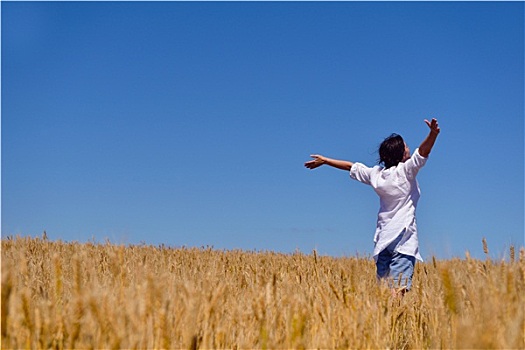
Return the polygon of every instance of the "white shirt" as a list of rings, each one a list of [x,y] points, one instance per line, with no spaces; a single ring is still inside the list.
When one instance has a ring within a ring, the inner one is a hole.
[[[400,253],[412,256],[423,262],[418,250],[418,241],[416,219],[415,215],[417,205],[420,195],[420,191],[416,176],[418,172],[425,164],[427,159],[420,155],[417,148],[411,157],[406,161],[387,169],[380,166],[368,167],[360,163],[354,163],[350,170],[350,177],[363,183],[372,186],[380,198],[380,206],[374,240],[375,245],[373,254],[375,261],[380,253],[401,234],[404,235],[397,246],[396,251]]]

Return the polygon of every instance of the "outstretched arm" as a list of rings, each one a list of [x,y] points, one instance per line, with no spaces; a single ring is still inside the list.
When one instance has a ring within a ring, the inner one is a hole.
[[[352,162],[342,160],[338,160],[325,157],[321,155],[312,155],[310,156],[314,159],[305,163],[304,166],[310,169],[314,169],[322,165],[328,165],[338,169],[349,171],[351,168],[353,164]]]
[[[440,133],[440,129],[438,125],[437,119],[433,118],[431,122],[425,119],[425,123],[427,124],[430,129],[430,131],[428,135],[424,140],[419,147],[419,154],[424,157],[427,158],[429,155],[433,147],[439,133]]]

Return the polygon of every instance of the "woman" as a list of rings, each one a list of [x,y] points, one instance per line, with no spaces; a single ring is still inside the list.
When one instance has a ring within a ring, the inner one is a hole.
[[[314,159],[305,163],[305,168],[314,169],[322,165],[327,165],[350,172],[350,177],[372,187],[379,196],[380,200],[380,206],[374,240],[375,245],[373,254],[376,264],[378,279],[387,279],[394,294],[410,290],[416,259],[423,261],[419,253],[416,219],[416,209],[420,194],[419,187],[416,177],[419,171],[425,164],[440,131],[436,118],[431,121],[425,120],[430,130],[427,136],[411,156],[410,151],[400,135],[392,134],[381,143],[379,150],[380,159],[379,164],[371,168],[360,163],[328,158],[321,155],[310,155]]]

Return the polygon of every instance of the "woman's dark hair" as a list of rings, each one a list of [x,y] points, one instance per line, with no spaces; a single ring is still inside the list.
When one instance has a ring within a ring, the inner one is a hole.
[[[387,169],[393,166],[397,166],[403,159],[405,148],[405,144],[403,138],[399,135],[394,133],[384,139],[379,148],[379,154],[380,158],[379,160],[379,164],[384,164],[384,167]]]

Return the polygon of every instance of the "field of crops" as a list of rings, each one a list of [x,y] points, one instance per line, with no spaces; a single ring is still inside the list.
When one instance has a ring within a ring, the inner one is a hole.
[[[206,248],[174,248],[161,246],[69,243],[38,238],[7,237],[2,239],[1,340],[2,348],[105,349],[164,348],[168,349],[227,348],[231,349],[352,348],[394,349],[415,348],[525,348],[525,249],[510,249],[509,261],[465,259],[433,260],[417,264],[412,290],[402,298],[393,297],[388,288],[377,284],[373,260],[367,258],[318,256],[315,251],[310,254],[280,254],[272,252],[223,251]]]

